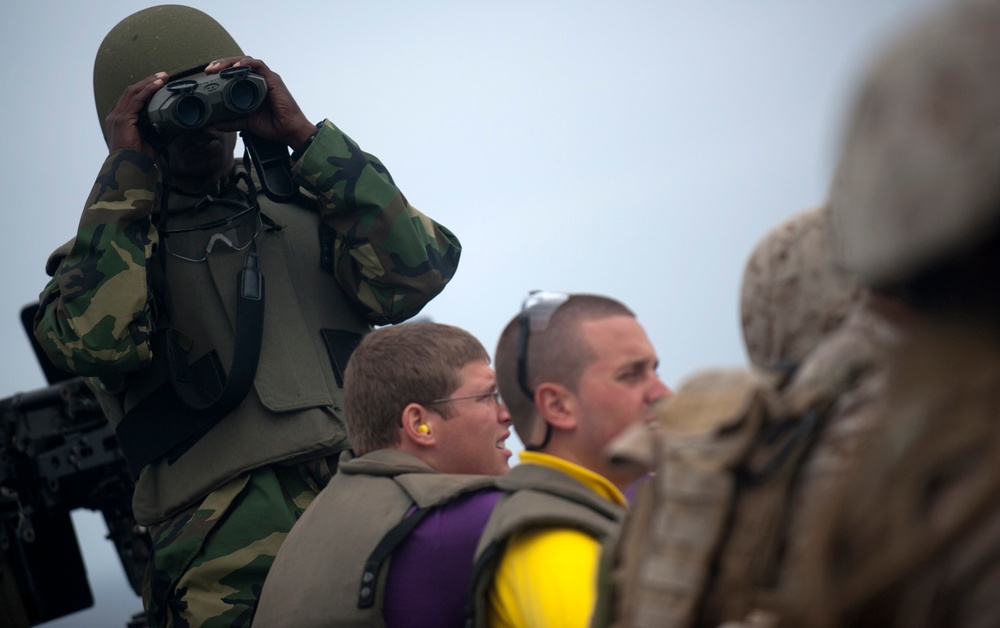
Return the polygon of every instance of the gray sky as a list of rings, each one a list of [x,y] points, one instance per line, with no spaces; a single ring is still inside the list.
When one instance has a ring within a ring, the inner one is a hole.
[[[454,282],[422,314],[469,329],[490,349],[529,289],[608,293],[634,308],[661,357],[661,376],[672,386],[696,368],[745,362],[738,316],[738,294],[743,265],[756,241],[779,220],[824,200],[837,149],[839,130],[859,74],[884,37],[937,0],[831,0],[491,1],[273,2],[216,0],[193,3],[222,22],[247,53],[263,59],[282,76],[308,117],[332,119],[366,150],[381,157],[412,204],[455,231],[465,248]],[[48,253],[74,235],[78,217],[105,154],[92,97],[92,64],[99,42],[116,22],[150,2],[69,3],[52,0],[0,4],[0,51],[7,62],[0,98],[1,184],[7,203],[0,239],[0,347],[0,398],[45,384],[18,320],[21,307],[36,298],[46,281],[44,266]],[[98,514],[75,515],[98,605],[49,626],[120,626],[141,604],[129,591]]]

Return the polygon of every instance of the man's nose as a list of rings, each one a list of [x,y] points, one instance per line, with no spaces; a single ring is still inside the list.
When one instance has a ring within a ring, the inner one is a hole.
[[[672,391],[657,375],[649,393],[649,401],[654,402],[669,397],[674,393]]]
[[[506,424],[511,422],[512,418],[510,413],[506,405],[501,402],[498,407],[498,419],[500,423]]]

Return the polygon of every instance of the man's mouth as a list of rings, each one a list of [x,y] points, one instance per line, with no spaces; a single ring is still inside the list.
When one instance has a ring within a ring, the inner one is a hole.
[[[501,439],[497,441],[496,446],[497,449],[502,451],[507,457],[511,457],[512,453],[506,446],[506,439],[510,436],[510,432],[508,431],[504,433]]]
[[[214,142],[220,141],[220,137],[215,133],[205,130],[198,130],[183,135],[175,140],[179,145],[180,148],[200,148],[208,145]]]

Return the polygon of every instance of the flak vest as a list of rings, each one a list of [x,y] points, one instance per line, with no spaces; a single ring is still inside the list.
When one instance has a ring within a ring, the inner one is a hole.
[[[421,514],[467,494],[492,487],[497,477],[438,473],[411,455],[396,450],[379,450],[355,459],[343,453],[336,475],[305,512],[285,541],[268,575],[254,618],[254,626],[311,626],[368,627],[385,625],[382,613],[386,580],[393,550],[422,518]]]
[[[138,523],[147,525],[160,521],[244,472],[269,464],[305,460],[337,453],[349,446],[343,420],[342,373],[351,349],[370,328],[362,313],[354,307],[332,273],[323,270],[319,215],[305,197],[294,203],[275,203],[259,192],[257,198],[262,214],[280,228],[274,228],[265,221],[255,241],[265,288],[260,358],[252,388],[241,403],[176,456],[164,456],[144,466],[137,477],[133,508]],[[237,275],[243,267],[245,253],[217,244],[204,262],[192,262],[165,255],[164,278],[171,298],[171,325],[183,340],[191,364],[214,350],[226,369],[233,356],[237,308]],[[108,420],[117,431],[127,412],[170,384],[163,351],[155,354],[151,368],[130,375],[124,392],[112,395],[95,389]],[[177,406],[178,416],[188,410]]]
[[[590,535],[603,545],[616,537],[626,512],[624,508],[605,499],[577,480],[555,469],[535,464],[523,464],[515,467],[506,475],[497,479],[497,487],[505,492],[496,505],[477,546],[476,557],[470,589],[470,605],[467,626],[487,627],[488,596],[494,573],[508,540],[519,531],[540,527],[573,528]]]

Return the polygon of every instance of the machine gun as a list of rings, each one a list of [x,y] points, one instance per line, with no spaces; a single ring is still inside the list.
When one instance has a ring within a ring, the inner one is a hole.
[[[32,344],[49,381],[49,386],[0,400],[0,626],[30,626],[93,606],[93,599],[70,514],[73,509],[84,508],[101,511],[131,587],[139,595],[150,548],[149,534],[132,517],[131,502],[134,484],[125,460],[97,400],[83,379],[55,370],[33,340]],[[22,309],[22,321],[29,334],[36,305]]]

